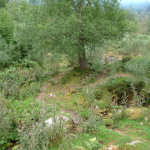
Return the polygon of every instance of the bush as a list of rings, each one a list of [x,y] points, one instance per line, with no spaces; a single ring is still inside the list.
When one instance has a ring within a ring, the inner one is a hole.
[[[9,44],[7,44],[5,40],[0,36],[0,68],[6,67],[7,66],[11,64],[12,62],[12,54],[11,49]]]
[[[140,92],[141,99],[143,100],[142,103],[143,106],[149,106],[150,104],[150,91],[146,89],[142,89]]]
[[[33,118],[35,119],[30,120],[30,122],[29,123],[27,119],[23,126],[21,126],[19,132],[19,136],[20,148],[23,150],[27,149],[38,150],[46,150],[53,149],[52,147],[57,145],[60,144],[64,137],[64,126],[63,121],[61,122],[52,124],[50,127],[46,126],[45,122],[44,122],[48,116],[53,115],[49,113],[50,109],[44,108],[43,106],[43,108],[39,106],[39,108],[35,111],[32,110],[31,112],[33,116],[37,116],[37,119]],[[54,113],[54,117],[56,117],[55,115]],[[29,116],[27,115],[26,115],[27,117]],[[38,110],[38,114],[37,112]]]
[[[120,44],[119,48],[120,47],[118,50],[119,53],[125,55],[132,55],[130,54],[134,55],[145,54],[149,51],[150,43],[149,45],[150,41],[149,43],[150,40],[150,37],[146,35],[127,35],[120,41],[119,46]]]
[[[0,9],[0,33],[2,36],[7,42],[8,44],[12,39],[13,35],[14,23],[12,15],[5,9]]]
[[[0,146],[1,150],[5,150],[7,145],[9,149],[9,144],[7,143],[20,143],[19,149],[20,147],[22,150],[27,149],[47,149],[51,145],[49,144],[60,142],[63,133],[62,126],[55,126],[52,128],[47,128],[44,121],[49,117],[52,116],[52,109],[48,106],[44,106],[37,102],[33,99],[26,99],[28,100],[20,101],[0,101],[1,105],[0,106]],[[5,105],[3,104],[6,103]]]
[[[125,63],[131,60],[132,58],[132,56],[131,55],[127,55],[122,57],[122,62]]]
[[[137,75],[142,75],[149,76],[150,74],[150,61],[149,57],[145,56],[141,56],[139,57],[135,57],[126,63],[125,67],[126,71],[128,71]]]
[[[125,93],[128,97],[128,101],[130,100],[132,95],[131,91],[131,87],[130,89],[132,82],[132,80],[128,78],[124,77],[118,77],[116,78],[112,78],[108,80],[104,86],[106,88],[107,88],[108,91],[113,94],[112,100],[113,98],[115,102],[116,101],[117,104],[122,104],[122,101]]]
[[[98,61],[94,63],[93,63],[90,68],[95,71],[100,72],[98,73],[102,73],[104,68],[103,64],[99,61]]]
[[[15,122],[13,120],[12,113],[10,109],[8,110],[5,103],[6,103],[6,100],[5,100],[0,97],[1,98],[0,101],[0,105],[1,103],[0,108],[0,146],[1,150],[5,150],[6,149],[6,145],[7,143],[16,142],[18,140],[17,135],[18,137],[18,133]]]
[[[127,104],[127,105],[131,104],[132,101],[134,96],[134,92],[136,91],[139,96],[140,94],[140,92],[144,89],[145,85],[146,84],[142,81],[133,81],[133,79],[132,78],[124,77],[118,77],[114,78],[111,78],[108,80],[98,88],[101,88],[97,91],[96,96],[99,100],[99,98],[103,98],[103,93],[105,92],[102,92],[107,90],[110,94],[111,92],[111,100],[119,105],[122,105]],[[135,91],[132,91],[134,90],[130,87],[134,87]],[[100,94],[99,92],[100,90]]]
[[[113,74],[124,70],[124,65],[121,60],[118,60],[109,64],[108,65],[106,69],[108,70],[109,74]]]
[[[40,84],[43,78],[44,78],[43,73],[43,68],[40,68],[42,67],[36,65],[36,67],[35,68],[31,68],[25,69],[27,68],[22,69],[14,67],[11,67],[7,69],[3,72],[0,73],[0,88],[3,94],[6,98],[11,97],[17,99],[23,99],[28,96],[35,96],[38,91],[39,93],[40,85]]]

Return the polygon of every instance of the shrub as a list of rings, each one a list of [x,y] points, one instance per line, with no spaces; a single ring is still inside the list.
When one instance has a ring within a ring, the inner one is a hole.
[[[47,109],[43,108],[39,110],[39,114],[38,115],[37,114],[37,112],[32,112],[33,115],[35,113],[34,117],[36,114],[39,120],[34,119],[32,120],[31,121],[29,125],[26,121],[23,126],[20,127],[19,134],[19,140],[21,147],[19,147],[23,150],[28,149],[37,150],[41,150],[45,149],[46,150],[53,149],[52,147],[60,144],[64,137],[64,132],[65,130],[63,122],[55,123],[50,126],[51,127],[46,126],[45,122],[43,121],[47,120],[44,118],[48,117],[49,111],[49,109]],[[54,117],[56,117],[55,115]]]
[[[149,45],[150,41],[149,43],[150,39],[149,36],[145,35],[127,35],[120,41],[119,46],[120,44],[119,48],[120,47],[118,50],[119,53],[125,55],[131,55],[131,54],[135,55],[144,54],[142,53],[147,54],[148,50],[149,52],[149,47],[150,43]]]
[[[132,56],[131,55],[127,55],[122,57],[122,62],[125,63],[131,60],[132,58]]]
[[[12,54],[11,49],[9,45],[10,44],[7,44],[5,40],[0,36],[0,67],[2,68],[7,66],[11,64],[12,62]]]
[[[126,63],[125,68],[126,70],[137,75],[144,75],[149,76],[150,74],[150,61],[149,57],[145,56],[140,56],[142,57],[135,57]]]
[[[124,70],[124,65],[121,60],[118,60],[109,64],[108,65],[106,69],[108,70],[109,74],[113,74]]]
[[[10,109],[8,110],[5,103],[6,103],[6,99],[5,101],[4,99],[0,97],[0,105],[1,103],[0,108],[0,146],[1,150],[5,150],[6,148],[6,144],[8,143],[15,142],[19,139],[17,137],[18,135],[18,134],[15,122],[13,120],[12,113]]]
[[[43,68],[36,64],[37,65],[33,68],[25,68],[21,69],[16,67],[11,67],[0,73],[0,88],[4,96],[7,98],[11,97],[17,99],[22,99],[22,100],[28,96],[36,96],[37,92],[39,92],[41,82],[44,78],[45,77],[44,75]]]
[[[98,99],[102,99],[103,97],[104,91],[109,91],[107,92],[111,93],[111,97],[110,95],[112,101],[120,105],[124,105],[127,104],[127,105],[131,104],[132,101],[134,96],[134,92],[132,88],[130,87],[134,87],[134,88],[138,95],[140,95],[140,92],[144,89],[145,85],[146,84],[142,81],[138,81],[140,80],[133,81],[133,79],[128,77],[117,77],[115,78],[111,78],[105,82],[105,83],[100,86],[96,93],[97,100]]]
[[[131,87],[132,81],[131,79],[123,77],[118,77],[116,78],[112,78],[108,80],[104,86],[106,88],[107,88],[108,91],[113,94],[112,100],[113,99],[115,100],[117,104],[121,104],[122,102],[123,97],[125,93],[129,96],[128,99],[129,101],[132,95],[130,87]]]
[[[8,101],[5,106],[2,110],[4,115],[0,117],[4,117],[0,121],[0,125],[1,123],[0,129],[4,129],[2,131],[4,132],[0,133],[0,139],[1,143],[5,148],[6,143],[14,143],[16,142],[21,143],[21,147],[23,150],[28,148],[29,145],[29,149],[34,149],[37,145],[37,149],[40,149],[39,145],[45,144],[49,142],[50,138],[48,140],[47,137],[49,137],[53,138],[53,137],[49,135],[52,135],[51,130],[47,130],[45,126],[44,121],[51,115],[51,108],[48,106],[44,106],[37,102],[33,99],[26,99],[28,100],[20,101]],[[56,127],[55,129],[55,133],[53,133],[54,136],[56,134],[61,131],[56,131]]]
[[[145,106],[149,106],[150,104],[150,93],[148,89],[143,89],[140,91],[140,95],[142,100],[142,105]]]
[[[99,61],[98,61],[94,63],[93,63],[90,68],[95,71],[100,72],[98,73],[102,73],[104,68],[103,64]]]

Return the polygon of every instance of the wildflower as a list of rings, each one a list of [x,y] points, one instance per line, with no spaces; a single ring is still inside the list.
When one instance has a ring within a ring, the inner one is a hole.
[[[90,139],[91,142],[97,141],[96,140],[95,136],[94,138]]]

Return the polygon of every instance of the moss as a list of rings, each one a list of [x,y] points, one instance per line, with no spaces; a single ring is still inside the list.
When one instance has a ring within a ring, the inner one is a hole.
[[[70,99],[71,97],[71,93],[69,92],[68,91],[65,95],[66,100],[67,99]]]
[[[104,118],[103,120],[103,124],[107,126],[112,126],[113,124],[113,120],[111,119]]]
[[[129,117],[131,119],[137,119],[141,116],[142,112],[143,111],[139,108],[128,108],[130,109],[126,109],[126,113]]]
[[[74,70],[70,72],[61,79],[61,83],[64,84],[70,83],[71,80],[81,76],[80,72],[74,71]]]

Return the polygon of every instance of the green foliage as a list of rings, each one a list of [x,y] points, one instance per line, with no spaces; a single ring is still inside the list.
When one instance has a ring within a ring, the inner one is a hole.
[[[67,84],[65,83],[71,82],[69,81],[75,78],[81,78],[81,74],[78,70],[74,70],[70,72],[62,78],[61,83],[63,84]]]
[[[145,35],[127,35],[118,43],[118,47],[117,52],[118,50],[119,54],[128,55],[144,55],[142,54],[146,55],[148,54],[149,56],[150,41],[149,43],[150,39],[149,36]]]
[[[100,90],[97,90],[96,95],[96,97],[101,99],[102,97],[103,99],[103,94],[104,94],[103,90],[107,90],[112,94],[111,98],[112,102],[116,103],[120,105],[127,105],[132,102],[133,97],[133,93],[134,93],[131,87],[131,86],[135,87],[135,91],[137,91],[138,95],[139,95],[142,90],[145,86],[145,83],[142,81],[133,81],[133,79],[132,78],[124,77],[117,77],[115,78],[111,78],[104,83],[104,84],[100,86]]]
[[[135,57],[126,63],[125,68],[126,70],[134,74],[139,75],[144,75],[149,76],[150,74],[150,60],[148,56],[143,56],[139,57]]]
[[[125,63],[131,60],[132,58],[132,56],[131,55],[127,55],[122,57],[122,62]]]
[[[11,41],[13,37],[13,33],[14,25],[13,19],[10,13],[5,9],[0,9],[0,35],[5,39],[7,43],[11,43],[9,42]]]
[[[20,68],[12,67],[11,67],[5,71],[0,74],[0,87],[3,93],[3,94],[6,98],[10,97],[20,99],[24,98],[31,95],[35,96],[36,94],[39,90],[40,86],[40,82],[38,83],[34,82],[36,81],[40,81],[44,78],[42,72],[41,68],[37,66],[35,67],[37,68],[24,69],[20,70]]]
[[[48,46],[50,46],[52,50],[55,50],[55,52],[63,53],[74,56],[78,56],[79,62],[80,67],[87,68],[85,52],[88,48],[91,52],[98,45],[102,43],[107,39],[120,38],[126,31],[126,27],[127,25],[125,21],[126,19],[126,13],[120,9],[118,1],[109,1],[109,2],[97,0],[95,1],[84,1],[80,4],[74,1],[71,2],[67,1],[49,1],[45,0],[43,4],[43,13],[46,14],[47,18],[51,15],[52,20],[48,20],[49,25],[50,24],[49,28],[44,28],[48,31],[45,33],[51,33],[44,35],[50,37],[50,39],[48,42]],[[60,12],[58,16],[58,12]],[[62,34],[59,33],[62,32]],[[67,9],[67,14],[66,12]]]
[[[0,121],[0,128],[2,132],[0,132],[0,145],[2,149],[6,149],[6,143],[17,142],[21,143],[21,147],[24,147],[21,149],[25,149],[28,148],[24,146],[32,146],[34,149],[34,145],[40,146],[44,146],[48,143],[50,143],[49,139],[54,139],[54,134],[57,141],[56,137],[56,135],[58,139],[58,133],[60,133],[60,130],[56,130],[58,126],[54,126],[54,128],[53,129],[49,128],[48,129],[44,123],[45,119],[51,115],[51,108],[47,106],[46,107],[41,104],[30,98],[23,101],[8,101],[7,99],[7,102],[4,107],[4,101],[1,101],[3,105],[1,106],[0,113],[0,117],[2,117]],[[37,142],[37,140],[39,140],[36,144],[33,142]],[[40,140],[43,139],[44,137],[44,141]]]
[[[39,113],[38,113],[31,111],[31,112],[34,118],[34,113],[36,114],[38,118],[38,123],[36,118],[35,117],[32,121],[31,119],[30,125],[28,122],[25,122],[24,126],[21,127],[19,133],[19,141],[21,145],[21,149],[31,149],[35,150],[39,149],[47,149],[45,150],[51,149],[58,144],[60,144],[64,137],[64,126],[63,122],[60,121],[59,123],[53,123],[50,127],[46,126],[45,122],[44,122],[49,115],[50,115],[49,111],[50,110],[43,107],[44,108],[41,108]],[[38,111],[40,110],[38,109],[37,109]],[[55,117],[57,116],[52,116]]]
[[[108,64],[106,68],[110,75],[111,74],[112,74],[123,71],[124,69],[124,65],[122,61],[121,60],[117,60],[113,62],[109,64]]]
[[[0,68],[5,67],[11,64],[12,62],[12,46],[6,43],[6,41],[4,40],[5,39],[0,36]]]
[[[5,7],[8,2],[8,0],[0,0],[0,9],[4,7]]]
[[[125,10],[119,9],[119,0],[99,0],[91,1],[83,0],[79,1],[73,0],[44,0],[40,1],[38,0],[20,1],[12,0],[5,6],[7,0],[0,0],[0,66],[1,70],[0,75],[0,94],[4,97],[0,97],[0,150],[9,149],[12,142],[19,143],[18,149],[27,150],[25,149],[37,150],[60,149],[87,149],[92,150],[101,149],[106,149],[103,144],[117,143],[120,148],[132,148],[127,145],[131,140],[128,135],[124,137],[102,125],[103,124],[115,128],[119,128],[126,117],[125,108],[117,105],[127,106],[139,104],[147,107],[150,103],[149,80],[150,61],[149,60],[150,38],[146,35],[127,35],[122,39],[125,32],[137,32],[138,28],[138,22],[134,17],[132,13]],[[55,110],[53,115],[51,106],[49,104],[55,103],[62,112],[68,111],[72,118],[72,122],[73,134],[70,129],[65,132],[64,124],[60,123],[47,127],[44,121],[51,117],[56,117]],[[40,90],[41,83],[60,71],[66,71],[68,64],[72,67],[77,67],[70,71],[58,81],[62,74],[57,76],[51,83],[51,91],[55,96],[50,98],[49,93],[45,93],[44,104],[35,100],[35,98]],[[122,60],[104,61],[105,57],[104,53],[116,51],[117,50],[122,56]],[[140,133],[133,133],[139,135],[144,134],[144,139],[149,140],[150,138],[147,126],[142,128],[139,122],[135,125],[134,122],[130,123],[126,125],[136,126],[143,131]],[[119,77],[109,78],[105,73],[113,74],[115,76],[119,76],[118,72],[124,71],[124,76],[126,76],[126,72],[132,73],[133,78],[129,77]],[[139,117],[137,120],[143,122],[144,126],[149,124],[148,112]],[[78,115],[81,117],[78,125],[74,120]],[[133,149],[143,149],[142,145],[133,147]],[[139,74],[141,79],[133,80]],[[103,76],[100,80],[94,75]],[[89,69],[85,68],[89,61]],[[72,112],[72,110],[77,110],[80,112]],[[85,69],[82,73],[79,69]],[[102,112],[107,113],[104,116]],[[57,89],[59,84],[60,90]]]
[[[93,63],[91,67],[90,68],[95,71],[101,73],[102,73],[104,68],[103,64],[99,61],[98,61],[94,63]]]
[[[83,143],[83,147],[86,149],[91,150],[89,149],[93,150],[96,150],[102,147],[102,144],[99,143],[96,139],[97,138],[93,138],[93,139],[88,140],[90,141],[84,141]]]
[[[128,20],[127,32],[132,33],[136,33],[139,29],[139,23],[138,19],[137,19],[132,11],[128,10],[126,10],[126,15],[128,16],[126,16]]]
[[[10,142],[14,141],[14,142],[18,140],[18,138],[17,137],[18,133],[15,122],[14,121],[12,115],[8,115],[13,113],[12,112],[10,109],[8,110],[6,105],[8,104],[4,101],[7,101],[5,100],[1,97],[0,102],[1,103],[0,108],[0,132],[1,130],[0,135],[0,146],[2,150],[6,149],[6,144]]]
[[[26,98],[25,100],[21,101],[16,101],[18,100],[9,103],[11,104],[6,107],[9,107],[7,108],[12,110],[12,114],[14,122],[18,125],[20,125],[21,122],[26,122],[28,124],[32,123],[32,120],[37,121],[38,121],[40,116],[38,115],[41,113],[44,106],[41,103],[37,102],[32,98],[28,98],[28,99]],[[45,107],[45,111],[48,113],[50,113],[50,109],[49,107]]]
[[[133,142],[132,141],[132,139],[133,138],[124,136],[122,137],[117,140],[117,144],[118,144],[120,148],[125,148],[127,146],[124,144],[129,143]]]

